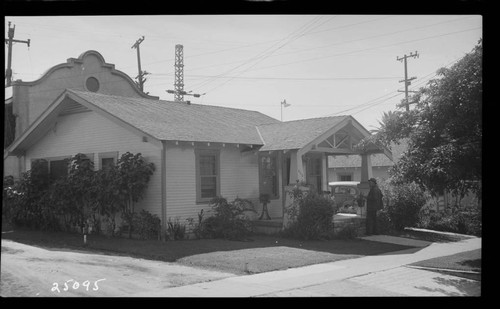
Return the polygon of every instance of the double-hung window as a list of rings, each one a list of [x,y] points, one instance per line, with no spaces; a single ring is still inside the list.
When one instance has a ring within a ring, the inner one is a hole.
[[[210,150],[198,149],[195,151],[196,163],[196,176],[197,202],[209,202],[213,198],[219,196],[220,192],[220,155],[218,150]]]

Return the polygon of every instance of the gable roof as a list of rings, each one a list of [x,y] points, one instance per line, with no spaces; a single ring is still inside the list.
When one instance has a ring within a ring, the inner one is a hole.
[[[264,142],[264,146],[260,149],[263,151],[268,151],[284,149],[300,149],[304,147],[312,141],[320,136],[330,129],[350,116],[336,116],[332,117],[328,117],[307,119],[269,124],[258,126],[258,129]]]
[[[255,126],[268,123],[279,122],[275,119],[258,112],[231,108],[158,100],[124,97],[81,91],[67,90],[80,98],[148,134],[159,140],[234,143],[263,145]]]
[[[8,149],[9,153],[15,154],[27,149],[47,132],[58,115],[87,110],[93,111],[128,129],[152,138],[156,144],[162,141],[177,141],[227,143],[254,145],[262,145],[260,151],[299,149],[310,147],[313,142],[348,124],[355,124],[357,134],[365,135],[369,133],[351,116],[340,116],[319,118],[282,122],[259,112],[233,108],[140,98],[124,97],[84,91],[67,89],[64,93],[59,96]]]

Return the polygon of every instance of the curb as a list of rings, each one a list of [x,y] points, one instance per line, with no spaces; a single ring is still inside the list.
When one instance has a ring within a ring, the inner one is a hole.
[[[465,277],[465,278],[477,281],[481,281],[481,272],[472,271],[460,270],[441,268],[426,267],[418,266],[406,265],[403,267],[405,267],[422,270],[433,271],[461,277]]]

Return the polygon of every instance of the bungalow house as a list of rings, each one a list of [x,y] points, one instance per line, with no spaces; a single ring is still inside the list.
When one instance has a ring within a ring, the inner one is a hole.
[[[202,209],[208,210],[208,201],[215,196],[222,196],[230,200],[240,197],[258,202],[260,193],[270,194],[269,213],[272,218],[283,218],[288,186],[300,181],[310,184],[319,191],[328,189],[327,159],[331,155],[358,154],[361,158],[361,188],[368,190],[367,179],[372,176],[370,158],[373,153],[392,154],[387,150],[374,147],[360,151],[353,149],[353,145],[370,133],[350,115],[282,122],[256,111],[161,100],[143,93],[127,75],[114,69],[114,65],[105,63],[103,58],[97,51],[86,51],[78,59],[70,58],[67,63],[53,67],[37,81],[13,83],[13,110],[17,117],[16,138],[4,152],[4,165],[15,162],[19,172],[30,170],[33,160],[44,159],[49,162],[49,172],[56,172],[61,161],[77,153],[84,153],[93,160],[96,169],[116,160],[124,152],[141,153],[146,160],[155,164],[156,170],[151,179],[145,197],[138,205],[138,210],[144,209],[160,217],[164,229],[169,218],[195,218]]]

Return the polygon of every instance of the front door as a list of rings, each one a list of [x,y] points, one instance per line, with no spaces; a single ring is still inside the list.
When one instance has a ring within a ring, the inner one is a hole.
[[[306,178],[307,184],[311,186],[311,189],[321,194],[322,192],[322,159],[321,155],[311,155],[307,157]]]

